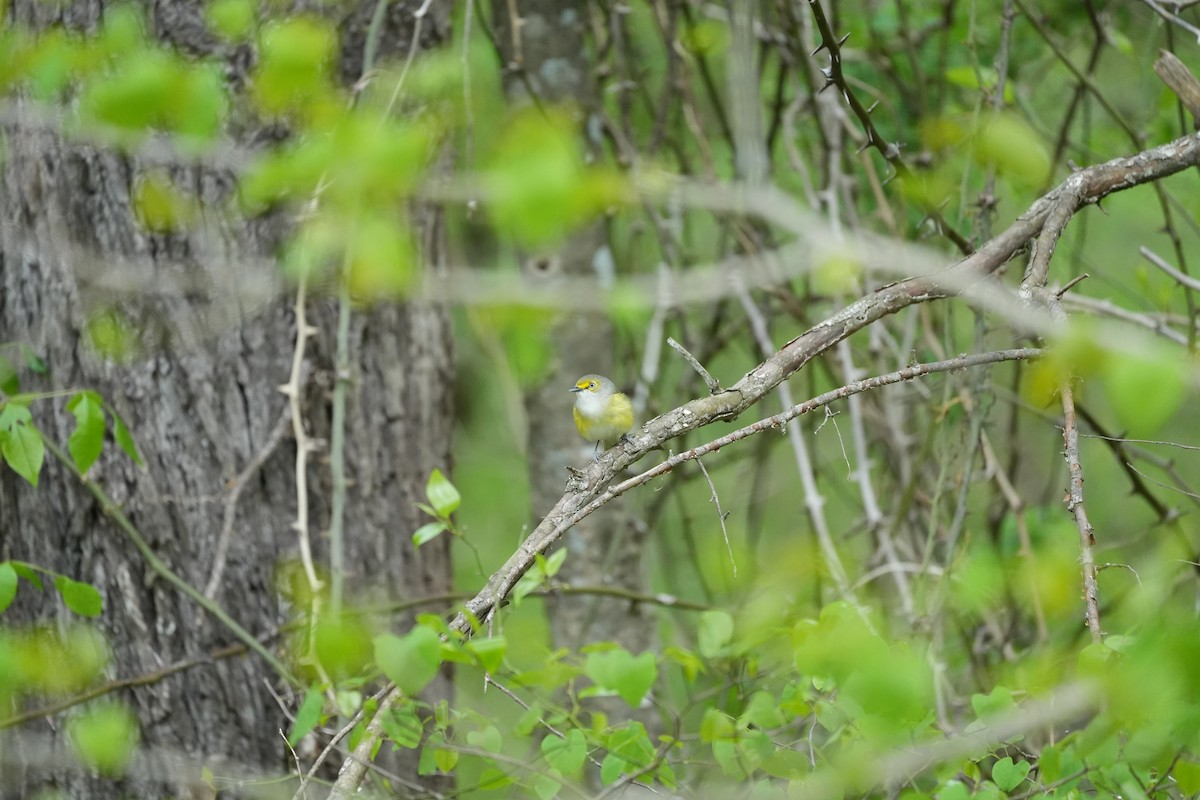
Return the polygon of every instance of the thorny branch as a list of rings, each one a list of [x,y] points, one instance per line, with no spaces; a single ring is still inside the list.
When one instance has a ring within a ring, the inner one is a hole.
[[[627,482],[605,489],[618,472],[669,440],[715,421],[733,419],[756,403],[790,375],[851,334],[906,307],[953,295],[962,281],[981,280],[1001,269],[1030,239],[1042,231],[1051,215],[1066,205],[1074,212],[1116,191],[1163,178],[1200,163],[1200,138],[1192,134],[1158,147],[1080,170],[1040,199],[1004,231],[943,273],[921,276],[884,287],[856,301],[789,342],[721,394],[694,399],[653,419],[623,444],[609,450],[573,480],[553,509],[451,623],[452,630],[470,636],[474,620],[484,619],[495,610],[539,555],[556,542],[581,518],[634,485]],[[382,735],[382,718],[400,694],[395,689],[386,696],[352,757],[345,763],[331,796],[348,797],[356,791],[365,771],[361,767]],[[898,381],[923,373],[914,368],[893,373]],[[668,471],[682,459],[677,455],[654,470]],[[1035,354],[1031,351],[1010,351],[1006,358],[1027,358]],[[968,356],[954,360],[956,367],[981,356]],[[744,429],[749,436],[754,427],[773,424],[766,420]],[[710,451],[701,447],[688,452],[696,457]]]

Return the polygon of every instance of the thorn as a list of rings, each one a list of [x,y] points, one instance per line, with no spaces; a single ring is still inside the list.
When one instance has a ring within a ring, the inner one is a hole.
[[[840,48],[848,40],[851,34],[849,32],[839,40],[838,45]]]
[[[866,110],[867,114],[871,114],[879,104],[881,101],[877,100],[869,106]]]
[[[855,155],[859,155],[861,154],[872,146],[872,142],[868,139],[864,144],[857,148]]]
[[[809,56],[816,56],[819,52],[827,47],[826,43],[823,41]]]

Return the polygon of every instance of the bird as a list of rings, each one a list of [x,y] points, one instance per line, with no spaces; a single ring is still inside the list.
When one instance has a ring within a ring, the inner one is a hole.
[[[587,374],[578,379],[570,391],[576,394],[573,415],[578,432],[585,440],[597,442],[594,455],[598,455],[601,445],[608,445],[620,440],[633,426],[633,409],[629,398],[618,390],[614,382],[608,378],[597,374]]]

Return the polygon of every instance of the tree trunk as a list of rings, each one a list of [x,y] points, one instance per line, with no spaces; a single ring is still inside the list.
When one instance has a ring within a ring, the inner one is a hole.
[[[270,288],[252,300],[242,290],[247,286],[273,287],[278,281],[270,263],[289,227],[279,216],[243,220],[223,213],[236,181],[228,172],[196,162],[169,168],[171,183],[196,195],[203,219],[186,232],[152,233],[138,224],[130,202],[148,162],[67,139],[19,100],[3,125],[4,156],[0,178],[0,342],[27,346],[49,366],[46,374],[22,374],[23,392],[95,389],[128,423],[146,463],[140,470],[110,442],[89,474],[125,512],[163,562],[201,591],[211,579],[234,479],[259,458],[262,466],[242,486],[216,601],[244,627],[277,649],[289,639],[278,631],[291,611],[277,589],[278,566],[297,557],[295,447],[280,386],[288,381],[295,340],[293,300]],[[345,450],[349,486],[345,524],[347,587],[370,587],[391,597],[444,593],[451,582],[447,536],[414,552],[409,534],[424,521],[416,508],[431,468],[447,469],[452,421],[451,324],[444,308],[382,304],[352,317]],[[116,695],[136,711],[143,748],[129,775],[119,784],[59,759],[69,709],[0,736],[0,796],[28,796],[52,786],[71,796],[212,796],[200,780],[203,767],[219,779],[281,773],[295,766],[278,730],[287,731],[298,700],[263,660],[248,654],[202,662]],[[229,630],[152,571],[144,559],[71,472],[50,458],[35,489],[6,467],[0,468],[0,559],[20,559],[97,586],[105,601],[98,623],[112,649],[109,678],[144,676],[236,643]],[[320,330],[306,350],[303,405],[304,427],[319,445],[329,440],[334,369],[334,301],[311,299],[308,320]],[[133,283],[148,289],[117,304],[142,347],[124,364],[93,352],[88,322],[98,310],[95,284]],[[180,0],[153,4],[156,35],[189,53],[212,55],[217,44],[200,21],[203,5]],[[311,537],[317,562],[325,564],[330,486],[327,448],[318,448],[308,460]],[[41,27],[56,21],[75,31],[95,28],[97,8],[16,0],[11,18]],[[23,585],[5,619],[62,626],[79,622],[54,596]],[[33,418],[47,440],[65,448],[74,424],[62,398],[36,401]],[[390,3],[379,57],[405,53],[412,39],[413,3]],[[375,1],[344,12],[342,72],[361,69],[363,33]],[[427,211],[417,222],[428,264],[440,263],[443,237],[438,213]],[[449,4],[434,4],[424,19],[422,46],[447,36]],[[244,86],[247,58],[228,57],[230,85]]]

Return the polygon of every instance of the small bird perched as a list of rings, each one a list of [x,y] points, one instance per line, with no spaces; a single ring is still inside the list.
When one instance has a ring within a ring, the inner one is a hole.
[[[601,446],[614,443],[630,430],[633,424],[633,411],[631,402],[625,394],[619,391],[612,380],[598,374],[590,374],[582,376],[570,391],[577,394],[573,414],[579,434],[586,440],[597,442],[597,453]]]

